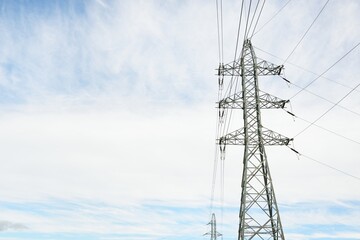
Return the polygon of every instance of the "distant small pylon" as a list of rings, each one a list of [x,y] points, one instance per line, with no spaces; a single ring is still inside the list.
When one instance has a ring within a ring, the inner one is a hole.
[[[217,233],[216,226],[216,220],[215,215],[216,214],[212,213],[212,217],[210,222],[206,225],[210,225],[211,227],[211,228],[210,232],[204,234],[204,236],[206,235],[210,235],[210,240],[214,240],[219,239],[217,238],[223,235],[218,232]]]

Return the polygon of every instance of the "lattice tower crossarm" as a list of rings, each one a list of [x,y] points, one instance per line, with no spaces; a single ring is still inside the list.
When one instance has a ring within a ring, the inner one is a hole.
[[[282,100],[267,94],[263,94],[259,89],[258,76],[271,75],[280,75],[284,66],[278,66],[256,58],[252,45],[250,41],[245,39],[240,59],[231,64],[224,65],[218,72],[223,76],[231,73],[231,77],[241,77],[242,87],[242,91],[219,101],[219,111],[226,108],[243,110],[244,127],[240,129],[222,136],[217,140],[221,150],[225,149],[225,145],[244,145],[243,170],[241,188],[242,186],[240,210],[239,218],[240,218],[238,240],[265,240],[269,239],[280,240],[285,240],[268,164],[264,146],[267,145],[288,145],[291,140],[262,126],[260,108],[283,108],[288,101]],[[231,65],[232,70],[225,70]]]
[[[210,240],[217,240],[219,236],[220,237],[223,235],[217,231],[216,226],[216,218],[214,213],[212,213],[212,216],[211,221],[207,224],[211,226],[210,232],[204,234],[204,236],[206,235],[210,235]]]

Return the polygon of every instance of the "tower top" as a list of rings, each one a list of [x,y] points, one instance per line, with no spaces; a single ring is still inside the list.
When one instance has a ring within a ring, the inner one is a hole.
[[[211,226],[210,232],[204,234],[204,236],[206,235],[210,235],[210,240],[215,240],[219,238],[216,238],[222,236],[223,235],[218,232],[217,233],[216,226],[216,220],[215,213],[212,213],[211,221],[208,224],[206,224]]]

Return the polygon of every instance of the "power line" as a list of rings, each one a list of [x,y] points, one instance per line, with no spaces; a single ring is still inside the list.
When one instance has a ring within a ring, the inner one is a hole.
[[[283,80],[292,85],[294,85],[294,86],[299,88],[315,96],[328,102],[332,104],[336,104],[336,103],[315,93],[303,88],[303,87],[300,86],[282,77]],[[337,105],[337,107],[341,108],[358,116],[360,116],[360,113],[354,111],[341,105]]]
[[[220,5],[219,2],[218,4],[219,0],[216,0],[216,5],[217,21],[217,25],[218,43],[219,59],[219,63],[223,63],[223,23],[222,6],[222,0],[220,0]]]
[[[263,3],[262,8],[261,6],[260,12],[258,16],[257,20],[253,29],[252,34],[250,38],[250,40],[253,36],[259,21],[261,15],[265,4],[266,0],[264,0]],[[254,15],[255,17],[255,14]]]
[[[219,55],[219,72],[222,67],[224,62],[223,39],[223,21],[222,4],[222,0],[216,0],[217,22],[218,41]],[[210,214],[212,214],[215,196],[215,191],[217,179],[218,166],[219,158],[219,151],[215,143],[214,164],[213,169],[212,184],[211,193],[210,210]],[[220,168],[220,183],[221,193],[220,197],[222,216],[223,214],[224,191],[224,161],[222,160],[220,154],[220,159],[221,163]],[[217,119],[216,128],[216,138],[218,138],[221,128],[222,123],[221,122],[220,115]],[[222,93],[222,87],[219,87],[218,101],[220,100]],[[219,80],[219,86],[220,86],[220,78]],[[219,78],[221,77],[219,73]]]
[[[291,99],[293,99],[295,97],[304,90],[325,74],[327,72],[337,64],[343,59],[350,53],[360,45],[360,42],[358,43],[346,53],[333,64],[322,73],[316,78],[309,83],[302,89],[290,98]]]
[[[251,29],[251,27],[253,23],[254,19],[256,15],[256,12],[258,8],[260,1],[261,0],[257,0],[257,3],[255,8],[254,13],[252,16],[251,20],[247,33],[245,34],[246,36],[246,40],[247,38],[247,37]],[[250,14],[250,8],[249,10],[249,16]],[[251,8],[251,5],[250,6]]]
[[[302,155],[302,156],[318,163],[322,165],[327,167],[344,174],[345,175],[349,176],[359,181],[360,181],[360,177],[358,177],[344,171],[334,167],[330,165],[315,159],[310,157],[306,155]]]
[[[252,5],[252,1],[250,1],[248,12],[246,20],[246,23],[244,35],[244,40],[247,38],[248,24],[250,16],[251,6]]]
[[[356,176],[344,171],[330,165],[321,161],[315,159],[306,155],[305,155],[290,147],[288,147],[298,155],[306,158],[315,162],[317,162],[317,163],[339,172],[343,174],[353,178],[359,181],[360,181],[360,177]]]
[[[234,63],[236,60],[238,47],[240,35],[240,31],[242,19],[243,10],[244,0],[242,0],[241,8],[240,13],[239,23],[238,27],[237,36],[235,50]]]
[[[285,60],[283,64],[283,66],[286,62],[294,52],[302,41],[312,27],[320,15],[323,11],[324,9],[327,5],[330,0],[327,0],[327,1],[319,12],[318,14],[311,24],[301,38],[294,48]]]
[[[237,60],[237,55],[239,44],[242,21],[244,9],[244,5],[245,1],[243,0],[242,0],[240,14],[239,18],[239,22],[237,31],[237,35],[235,49],[233,65],[234,69],[235,68],[235,64]],[[229,129],[232,113],[232,109],[230,109],[230,119],[228,124],[228,111],[227,109],[224,115],[226,116],[222,117],[222,122],[219,127],[220,131],[222,131],[222,136],[225,132],[226,128],[227,125]],[[232,76],[229,84],[224,95],[228,95],[226,96],[229,97],[233,88],[234,82],[235,80],[235,86],[237,86],[238,79],[236,77]],[[236,89],[233,91],[236,92]],[[245,31],[246,33],[246,28]]]
[[[254,11],[252,15],[251,21],[247,32],[245,35],[246,35],[246,39],[248,39],[248,36],[251,30],[252,26],[253,23],[256,15],[256,13],[260,3],[260,0],[258,0]],[[250,8],[249,10],[249,15],[250,13]]]
[[[324,76],[322,76],[319,74],[294,63],[288,61],[287,64],[289,64],[302,70],[309,73],[316,75],[316,76],[324,79],[339,85],[349,89],[351,89],[353,88],[349,86],[334,80]],[[271,56],[280,60],[284,61],[284,59],[277,56],[269,52],[254,46],[257,50],[261,51]],[[360,90],[356,89],[355,91],[356,91],[360,92]],[[298,86],[296,87],[303,88],[299,86]]]
[[[222,0],[220,0],[220,11],[221,15],[220,13],[221,25],[221,47],[222,53],[221,58],[223,64],[224,62],[224,53],[223,48],[224,50],[223,43],[223,18],[222,5],[223,7],[222,2]]]
[[[269,23],[285,8],[291,1],[292,0],[288,0],[275,14],[263,25],[259,28],[260,29],[251,35],[253,36],[259,32]]]
[[[219,11],[218,0],[216,0],[216,6],[217,22],[217,27],[218,43],[218,51],[219,63],[223,62],[222,61],[221,56],[221,49],[222,51],[221,44],[220,29]]]
[[[360,83],[358,84],[342,98],[330,108],[315,120],[312,122],[304,129],[294,136],[296,137],[301,134],[313,125],[324,116],[328,113],[343,100],[349,95],[359,86],[360,86]]]
[[[345,139],[352,142],[360,145],[360,142],[352,139],[350,138],[333,131],[321,126],[317,124],[313,123],[313,125],[321,129],[331,133],[337,136]],[[312,122],[296,115],[288,111],[287,112],[284,108],[285,113],[286,112],[292,116],[299,119],[303,121],[311,124]]]

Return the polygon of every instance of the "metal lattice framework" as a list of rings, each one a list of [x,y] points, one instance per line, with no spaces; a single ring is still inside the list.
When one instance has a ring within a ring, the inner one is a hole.
[[[226,145],[244,145],[244,150],[241,201],[239,219],[240,217],[238,240],[263,240],[268,239],[285,240],[283,232],[269,168],[264,146],[267,145],[288,145],[291,140],[262,126],[260,109],[264,109],[283,108],[288,101],[280,99],[269,94],[259,91],[258,76],[275,75],[282,75],[283,65],[278,66],[260,59],[256,57],[250,40],[245,40],[243,46],[241,57],[235,62],[223,65],[218,70],[219,76],[241,77],[242,89],[238,92],[219,101],[218,104],[220,111],[227,109],[243,109],[244,127],[219,137],[217,141],[222,151]]]
[[[216,224],[216,220],[215,215],[216,214],[212,213],[212,217],[210,222],[207,224],[211,226],[210,232],[204,234],[204,236],[206,235],[210,235],[210,240],[214,240],[219,239],[217,238],[223,235],[218,232],[217,233]]]

